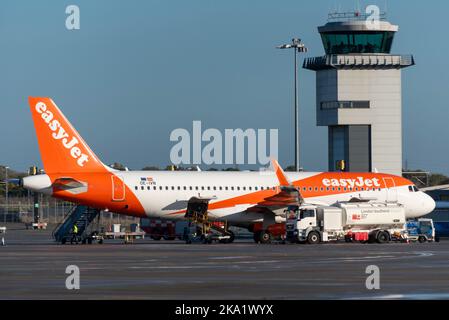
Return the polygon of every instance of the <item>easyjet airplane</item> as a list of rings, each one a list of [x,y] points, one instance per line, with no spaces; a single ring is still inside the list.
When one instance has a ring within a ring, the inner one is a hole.
[[[273,160],[273,172],[212,172],[190,171],[117,171],[103,164],[93,152],[51,99],[30,97],[29,102],[37,136],[45,174],[23,178],[23,186],[33,191],[50,194],[54,197],[108,211],[138,217],[153,217],[173,219],[183,219],[190,203],[200,202],[208,204],[207,210],[210,219],[224,221],[231,225],[251,228],[255,223],[262,222],[265,229],[272,224],[282,222],[284,218],[283,210],[288,206],[297,204],[299,198],[311,204],[324,205],[332,205],[340,201],[348,201],[352,199],[387,201],[397,201],[405,207],[407,218],[415,218],[430,213],[436,205],[432,198],[417,189],[412,182],[399,176],[377,173],[313,172],[290,172],[284,173],[280,166]]]

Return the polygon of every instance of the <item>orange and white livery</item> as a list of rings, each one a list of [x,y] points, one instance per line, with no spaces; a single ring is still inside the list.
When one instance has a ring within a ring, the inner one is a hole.
[[[402,204],[405,208],[407,218],[415,218],[429,213],[435,208],[435,202],[427,195],[416,188],[412,182],[402,177],[381,173],[309,172],[286,172],[273,160],[273,172],[213,172],[191,171],[117,171],[103,164],[50,98],[29,97],[29,102],[37,136],[45,174],[23,178],[23,185],[30,190],[47,193],[64,200],[130,216],[175,219],[183,219],[189,200],[193,198],[202,198],[209,199],[208,211],[210,219],[226,221],[232,225],[250,228],[257,222],[281,222],[284,218],[282,212],[287,206],[296,204],[299,196],[309,204],[330,205],[355,198],[382,201],[396,201]]]

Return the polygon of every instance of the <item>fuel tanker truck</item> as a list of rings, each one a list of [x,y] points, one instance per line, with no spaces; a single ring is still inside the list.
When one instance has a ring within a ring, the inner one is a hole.
[[[313,244],[324,242],[343,240],[350,242],[350,241],[386,243],[392,240],[405,240],[407,236],[405,211],[403,206],[397,203],[353,202],[342,202],[332,206],[321,206],[304,204],[298,207],[286,209],[286,240],[293,243],[306,243]]]

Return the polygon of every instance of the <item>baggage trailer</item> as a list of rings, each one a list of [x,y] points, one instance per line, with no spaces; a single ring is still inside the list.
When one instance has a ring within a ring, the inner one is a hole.
[[[356,241],[364,243],[371,242],[386,243],[395,238],[406,239],[405,216],[405,211],[402,205],[395,203],[346,202],[342,202],[332,206],[302,205],[294,209],[290,209],[286,211],[286,240],[293,243],[306,243],[313,244],[324,242],[344,240],[348,242]]]

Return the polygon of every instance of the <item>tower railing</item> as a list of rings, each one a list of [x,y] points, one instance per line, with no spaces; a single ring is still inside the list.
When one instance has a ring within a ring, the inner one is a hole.
[[[371,12],[370,14],[363,13],[359,11],[347,12],[337,12],[337,11],[328,14],[328,22],[335,22],[356,21],[364,21],[368,20],[371,16]],[[379,15],[379,20],[385,21],[387,17],[386,12],[380,12]]]

